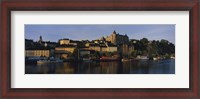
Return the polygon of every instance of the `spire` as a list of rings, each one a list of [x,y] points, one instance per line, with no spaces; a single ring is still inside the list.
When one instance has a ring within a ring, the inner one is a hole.
[[[114,29],[113,34],[116,34],[116,31]]]
[[[43,42],[42,37],[41,35],[39,38],[39,41],[37,41],[41,44]]]
[[[39,41],[43,41],[42,38],[42,36],[40,36]]]
[[[105,39],[103,35],[102,37],[103,38],[99,39],[105,41]]]

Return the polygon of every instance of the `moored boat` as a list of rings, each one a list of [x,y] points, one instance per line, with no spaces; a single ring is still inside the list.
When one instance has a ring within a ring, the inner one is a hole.
[[[91,62],[93,61],[89,58],[83,58],[83,60],[82,58],[83,62]]]
[[[131,59],[125,58],[121,59],[122,63],[123,62],[131,61]]]
[[[137,56],[137,58],[136,59],[144,61],[147,60],[148,60],[150,59],[146,56]]]
[[[154,57],[153,60],[158,60],[158,58]]]
[[[120,61],[120,58],[116,57],[106,57],[104,56],[100,58],[100,61]]]
[[[174,59],[176,58],[172,56],[172,57],[169,58]]]
[[[58,59],[50,60],[46,60],[48,59],[44,60],[41,60],[37,61],[37,64],[42,64],[55,63],[62,63],[64,61],[62,60]]]

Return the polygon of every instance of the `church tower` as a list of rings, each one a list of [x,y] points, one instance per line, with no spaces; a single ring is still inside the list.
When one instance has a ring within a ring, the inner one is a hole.
[[[37,42],[42,43],[43,42],[42,37],[41,35],[39,38],[39,41]]]
[[[111,35],[111,42],[115,44],[117,43],[117,35],[115,29]]]
[[[116,34],[116,31],[114,29],[113,34]]]

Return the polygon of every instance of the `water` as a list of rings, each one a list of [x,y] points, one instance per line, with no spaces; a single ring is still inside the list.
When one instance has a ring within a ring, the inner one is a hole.
[[[155,61],[151,60],[141,61],[136,61],[118,62],[89,62],[75,63],[65,62],[61,63],[41,64],[43,65],[35,64],[27,64],[25,67],[25,73],[28,74],[175,74],[175,60],[173,59],[169,59],[171,60],[161,60]]]

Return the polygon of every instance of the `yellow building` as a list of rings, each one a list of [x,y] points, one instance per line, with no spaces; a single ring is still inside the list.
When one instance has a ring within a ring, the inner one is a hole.
[[[86,43],[85,46],[88,47],[90,46],[90,43]]]
[[[89,46],[89,50],[101,51],[101,47],[97,45],[98,46]]]
[[[76,48],[76,46],[70,45],[63,45],[55,47],[55,57],[57,58],[61,58],[68,59],[66,58],[72,57],[72,55],[74,52]]]
[[[60,40],[59,41],[60,45],[69,44],[70,42],[70,40],[68,39],[62,39]]]
[[[60,39],[59,42],[60,45],[77,45],[77,42],[67,39]]]
[[[133,45],[124,44],[120,45],[120,46],[118,50],[120,52],[124,55],[130,55],[133,50],[134,52],[134,46]]]
[[[101,46],[101,52],[108,52],[107,47],[105,46]]]
[[[33,57],[37,56],[38,57],[42,56],[46,57],[50,57],[51,53],[50,50],[26,50],[25,52],[25,56],[28,57]]]
[[[94,50],[100,52],[117,52],[117,46],[115,45],[108,44],[110,45],[104,44],[90,44],[89,46],[89,50]]]
[[[124,35],[117,34],[115,31],[109,36],[105,37],[105,40],[110,42],[114,44],[127,44],[129,42],[129,38],[126,34]]]
[[[55,50],[55,52],[68,52],[73,53],[75,49],[75,47],[56,47]]]
[[[108,46],[107,49],[108,52],[117,52],[117,47],[115,46]]]

